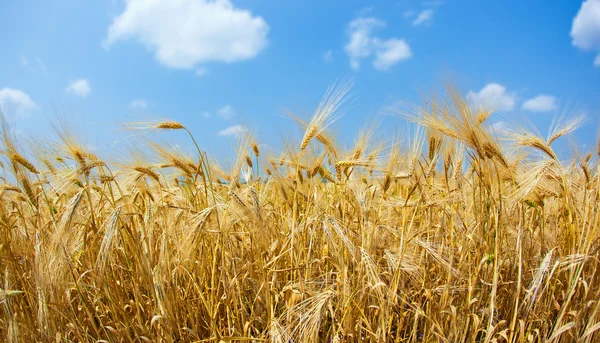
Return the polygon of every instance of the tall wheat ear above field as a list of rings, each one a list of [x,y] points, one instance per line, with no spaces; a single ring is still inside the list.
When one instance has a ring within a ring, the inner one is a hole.
[[[386,138],[375,124],[362,131],[352,147],[343,147],[329,130],[348,102],[349,82],[330,89],[311,119],[306,120],[289,113],[300,129],[298,140],[286,138],[278,154],[269,154],[252,131],[240,132],[235,159],[228,168],[217,163],[224,158],[207,155],[184,123],[169,121],[128,124],[128,128],[154,132],[153,136],[133,136],[132,148],[105,161],[87,148],[76,131],[59,130],[59,141],[28,144],[16,139],[5,119],[2,123],[2,184],[0,188],[0,336],[7,342],[569,342],[600,342],[600,179],[600,140],[597,151],[574,151],[572,160],[561,160],[552,145],[582,125],[581,119],[561,120],[545,139],[534,128],[517,126],[500,133],[487,123],[493,112],[469,103],[454,86],[441,99],[429,101],[427,106],[398,116],[421,125],[414,135],[389,134]],[[197,149],[194,154],[184,154],[174,145],[150,140],[165,129],[180,133]]]

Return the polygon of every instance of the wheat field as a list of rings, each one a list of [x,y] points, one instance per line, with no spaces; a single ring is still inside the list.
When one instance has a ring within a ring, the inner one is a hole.
[[[0,187],[0,336],[7,342],[523,342],[600,342],[600,288],[599,253],[600,143],[590,152],[574,151],[570,160],[561,160],[551,145],[583,124],[579,117],[557,121],[546,138],[531,128],[515,126],[500,132],[489,127],[490,110],[472,105],[451,85],[442,98],[416,110],[398,112],[398,121],[410,120],[422,127],[413,134],[381,137],[376,125],[363,130],[349,149],[336,142],[330,130],[347,105],[348,84],[330,88],[309,121],[292,116],[298,125],[301,139],[285,141],[279,154],[263,154],[259,138],[251,132],[239,132],[236,160],[226,168],[204,152],[184,123],[161,121],[128,124],[128,129],[182,134],[198,152],[186,155],[172,145],[142,139],[128,157],[113,163],[103,161],[67,130],[59,131],[60,141],[26,145],[17,139],[5,119],[2,127],[3,183]]]

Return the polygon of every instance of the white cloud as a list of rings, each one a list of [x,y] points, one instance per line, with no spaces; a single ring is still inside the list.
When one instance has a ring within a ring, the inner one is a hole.
[[[581,7],[575,18],[574,18],[570,34],[572,38],[572,44],[577,47],[583,50],[593,50],[600,51],[600,0],[588,0],[583,2]],[[600,56],[599,54],[593,64],[599,67],[600,63]]]
[[[491,110],[506,110],[508,111],[514,109],[515,101],[515,95],[507,92],[505,87],[499,84],[494,83],[490,83],[478,92],[468,91],[468,97],[477,105],[481,105],[485,106]]]
[[[434,10],[428,9],[421,11],[417,17],[412,21],[412,25],[415,26],[423,24],[428,25],[432,23]]]
[[[503,121],[499,121],[489,125],[489,129],[497,134],[501,135],[506,132],[511,130],[511,126],[505,122]]]
[[[202,76],[206,74],[208,70],[207,69],[203,67],[198,67],[200,68],[197,68],[195,72],[197,76]]]
[[[372,54],[372,42],[371,31],[376,28],[385,26],[385,23],[375,18],[372,17],[368,18],[359,18],[352,21],[349,25],[350,41],[345,45],[345,50],[349,56],[351,67],[356,70],[360,68],[360,60],[367,57]]]
[[[549,112],[554,110],[557,108],[556,101],[555,97],[548,95],[541,94],[534,98],[528,100],[523,103],[522,108],[529,111],[534,112]]]
[[[202,114],[203,118],[207,119],[211,118],[211,113],[207,112],[203,112]]]
[[[225,105],[217,111],[217,115],[224,119],[228,120],[232,118],[236,115],[236,112],[234,108],[230,105]]]
[[[327,63],[332,63],[334,62],[333,51],[330,49],[325,52],[322,57],[323,61]]]
[[[395,64],[403,60],[409,59],[412,55],[411,49],[405,41],[399,39],[394,38],[387,40],[383,40],[375,39],[374,41],[376,58],[372,65],[379,70],[386,70]]]
[[[586,0],[582,5],[579,11],[573,21],[571,32],[572,41],[573,45],[579,48],[591,50],[592,49],[600,49],[600,0]]]
[[[70,82],[65,91],[68,93],[83,97],[87,96],[91,91],[91,87],[90,82],[86,79],[81,79]]]
[[[225,129],[218,132],[219,137],[220,136],[231,136],[236,135],[234,136],[239,136],[246,132],[247,130],[246,128],[240,125],[233,125],[235,126],[230,126]]]
[[[29,111],[38,107],[32,100],[28,94],[21,90],[17,89],[6,88],[2,88],[0,91],[0,109],[4,113],[8,115],[13,115],[19,117],[26,117]]]
[[[229,0],[210,1],[206,0],[181,0],[171,1],[149,0],[128,0],[124,11],[113,22],[108,30],[108,35],[104,43],[106,48],[118,41],[133,38],[153,51],[158,61],[168,67],[185,69],[192,68],[201,63],[213,61],[224,62],[234,62],[253,58],[267,46],[267,35],[270,28],[262,17],[253,15],[250,11],[234,7]]]
[[[134,99],[136,100],[132,100],[129,106],[129,109],[134,110],[142,110],[147,108],[147,106],[148,106],[146,101],[142,99]]]
[[[386,26],[385,22],[373,17],[368,18],[358,18],[352,21],[348,26],[349,40],[345,47],[345,51],[349,55],[351,68],[357,71],[360,67],[360,61],[373,55],[375,55],[374,67],[380,70],[385,70],[389,68],[393,65],[412,56],[410,48],[404,40],[396,38],[384,39],[372,36],[372,30]]]
[[[27,57],[23,55],[20,56],[20,61],[23,66],[27,66],[29,65],[29,61]]]

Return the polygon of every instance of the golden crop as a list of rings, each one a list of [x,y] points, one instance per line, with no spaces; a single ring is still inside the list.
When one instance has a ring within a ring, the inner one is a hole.
[[[186,155],[166,144],[148,143],[156,162],[135,151],[131,161],[120,161],[116,167],[88,151],[72,134],[62,133],[62,142],[24,149],[13,137],[5,122],[2,132],[4,181],[0,188],[0,336],[8,342],[360,342],[600,342],[600,290],[599,249],[600,149],[587,155],[575,153],[572,162],[559,160],[551,144],[581,125],[578,119],[558,123],[547,139],[521,126],[499,136],[485,123],[491,112],[472,106],[451,87],[446,99],[402,116],[425,127],[414,138],[398,137],[380,138],[375,127],[365,130],[350,149],[339,148],[327,128],[341,114],[349,85],[330,90],[308,124],[296,118],[304,134],[299,142],[287,142],[280,156],[266,155],[253,133],[240,134],[236,162],[226,171],[199,149],[195,156]],[[134,125],[149,130],[176,130],[195,139],[183,124],[167,121]]]

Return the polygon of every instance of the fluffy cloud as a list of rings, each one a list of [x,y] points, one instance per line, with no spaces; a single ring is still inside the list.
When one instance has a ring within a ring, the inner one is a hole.
[[[360,60],[369,56],[372,54],[373,46],[371,34],[371,31],[376,28],[385,26],[385,23],[375,18],[371,17],[369,18],[359,18],[352,21],[349,25],[350,40],[345,47],[346,52],[350,58],[351,67],[356,70],[360,68]]]
[[[376,39],[374,40],[375,52],[376,57],[373,66],[377,69],[382,70],[386,70],[400,61],[410,58],[412,53],[407,43],[403,40],[392,38],[388,40],[382,40]]]
[[[145,100],[141,99],[134,99],[136,100],[132,100],[129,106],[130,109],[133,110],[142,110],[147,108],[147,103]]]
[[[492,110],[506,110],[508,111],[514,109],[515,103],[515,95],[506,92],[506,87],[495,83],[490,83],[478,92],[468,91],[468,97],[476,104],[485,106]]]
[[[124,12],[115,19],[109,28],[107,37],[104,43],[107,48],[118,41],[133,38],[152,50],[159,62],[169,67],[185,69],[194,67],[198,64],[212,61],[223,62],[234,62],[253,58],[267,46],[267,35],[270,28],[262,17],[253,15],[250,11],[236,8],[229,0],[210,1],[206,0],[175,0],[171,1],[151,0],[127,0]]]
[[[91,91],[91,87],[90,82],[86,79],[81,79],[70,82],[65,91],[68,93],[83,97],[87,96]]]
[[[388,69],[395,64],[412,56],[410,48],[404,40],[396,38],[384,39],[372,36],[372,31],[385,26],[385,22],[373,17],[366,18],[358,18],[350,22],[348,29],[349,35],[349,40],[345,47],[345,50],[349,57],[351,67],[355,70],[359,69],[361,60],[374,55],[375,59],[373,63],[374,67],[380,70],[384,70]]]
[[[232,118],[236,115],[236,112],[234,108],[230,105],[225,105],[217,111],[217,115],[222,118],[228,120]]]
[[[429,9],[426,9],[419,13],[419,15],[412,21],[412,25],[415,26],[421,25],[423,24],[428,25],[432,23],[433,17],[433,10]]]
[[[573,45],[582,49],[600,49],[600,0],[586,0],[582,5],[578,13],[573,21],[571,32],[571,36],[573,39]]]
[[[219,137],[220,136],[239,136],[246,132],[247,130],[246,128],[240,125],[236,125],[228,127],[227,128],[218,132]]]
[[[600,51],[600,0],[588,0],[583,2],[581,7],[575,18],[574,18],[571,30],[572,44],[577,47],[584,50],[595,50]],[[600,65],[600,57],[597,57],[594,63],[596,66]]]
[[[522,108],[529,111],[534,112],[549,112],[554,110],[557,108],[556,101],[555,97],[541,94],[534,98],[528,100],[523,103]]]
[[[0,110],[4,113],[8,115],[13,115],[19,117],[23,117],[27,116],[28,112],[38,107],[32,100],[28,94],[21,90],[17,89],[6,88],[2,88],[0,91]]]

